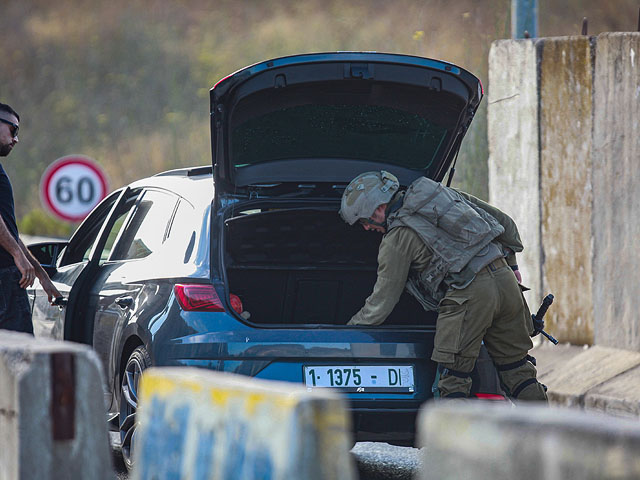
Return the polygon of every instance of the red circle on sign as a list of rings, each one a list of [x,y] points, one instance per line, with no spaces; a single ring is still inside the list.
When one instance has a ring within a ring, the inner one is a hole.
[[[83,220],[90,211],[106,196],[108,189],[106,177],[103,171],[96,162],[87,157],[78,155],[70,155],[58,159],[47,168],[41,180],[40,193],[42,201],[49,210],[55,215],[65,220],[76,222]],[[62,171],[71,171],[78,168],[85,169],[89,174],[88,179],[97,182],[98,191],[91,202],[87,204],[86,208],[78,210],[77,208],[72,210],[65,209],[61,203],[51,195],[52,181],[58,178]]]

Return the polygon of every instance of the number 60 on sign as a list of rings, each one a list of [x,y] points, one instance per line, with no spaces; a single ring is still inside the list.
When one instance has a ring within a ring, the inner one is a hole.
[[[52,213],[62,219],[75,222],[83,220],[86,215],[107,195],[108,188],[105,174],[96,162],[85,156],[72,155],[60,158],[48,167],[42,178],[40,191],[42,202]]]

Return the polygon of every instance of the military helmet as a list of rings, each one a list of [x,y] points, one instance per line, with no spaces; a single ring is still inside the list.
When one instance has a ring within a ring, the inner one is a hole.
[[[352,225],[360,219],[367,219],[371,217],[379,205],[389,202],[393,196],[399,189],[399,183],[397,178],[391,173],[384,171],[377,172],[373,171],[363,173],[354,178],[346,188],[343,194],[341,202],[340,215],[348,224]]]

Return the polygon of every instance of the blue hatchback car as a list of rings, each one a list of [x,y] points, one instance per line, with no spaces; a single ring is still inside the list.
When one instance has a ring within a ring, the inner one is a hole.
[[[373,53],[327,53],[278,58],[245,68],[219,81],[210,91],[212,165],[166,172],[138,181],[109,195],[82,223],[69,242],[32,245],[31,250],[46,267],[64,298],[53,308],[38,285],[31,292],[35,334],[91,344],[102,360],[105,376],[104,394],[112,423],[120,432],[125,461],[129,467],[134,445],[138,379],[148,366],[195,366],[261,378],[303,383],[310,389],[333,387],[344,394],[352,408],[355,439],[409,444],[413,441],[415,417],[420,405],[431,397],[437,366],[430,360],[437,314],[426,311],[406,293],[382,327],[345,326],[362,305],[375,284],[379,235],[346,225],[337,214],[342,192],[350,180],[363,171],[384,169],[396,175],[405,187],[421,175],[441,181],[451,166],[483,94],[479,79],[461,68],[441,61],[411,56]],[[473,392],[499,393],[494,371],[486,355],[477,364]]]

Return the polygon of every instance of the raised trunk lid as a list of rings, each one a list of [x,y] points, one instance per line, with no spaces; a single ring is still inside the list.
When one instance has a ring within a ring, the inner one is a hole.
[[[319,182],[346,183],[362,171],[383,169],[393,172],[405,186],[421,175],[441,181],[455,156],[482,97],[481,82],[470,73],[452,64],[430,59],[405,55],[370,53],[326,53],[293,56],[266,61],[243,69],[219,81],[210,91],[212,150],[217,192],[236,191],[250,185],[289,182]]]

